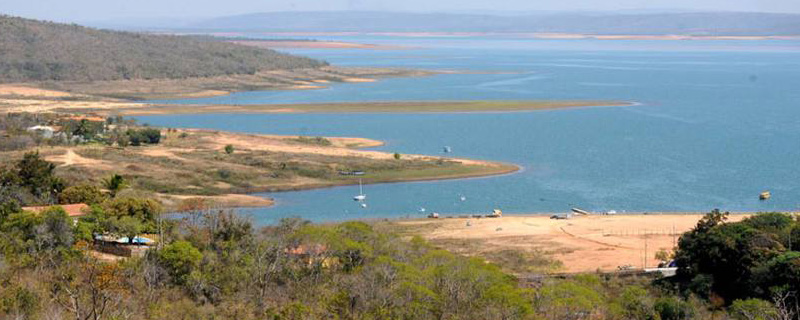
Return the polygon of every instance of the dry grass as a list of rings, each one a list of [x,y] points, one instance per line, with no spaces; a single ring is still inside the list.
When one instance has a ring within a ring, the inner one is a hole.
[[[94,145],[71,147],[56,147],[40,149],[41,154],[48,160],[58,164],[57,173],[72,182],[98,184],[113,173],[120,174],[127,179],[133,189],[160,194],[166,200],[174,202],[189,196],[206,196],[233,206],[251,206],[264,204],[251,198],[228,196],[234,194],[273,191],[297,190],[358,183],[360,177],[366,183],[455,178],[505,173],[517,170],[517,167],[505,164],[413,155],[406,155],[403,160],[396,160],[388,153],[352,149],[348,146],[362,147],[380,145],[379,141],[357,138],[326,138],[330,145],[319,145],[294,136],[250,135],[201,130],[182,130],[165,134],[160,145],[122,148]],[[11,161],[21,158],[23,152],[2,153],[2,161]],[[366,171],[366,175],[357,177],[340,175],[339,171]],[[225,154],[224,147],[229,144],[235,146],[233,154]]]

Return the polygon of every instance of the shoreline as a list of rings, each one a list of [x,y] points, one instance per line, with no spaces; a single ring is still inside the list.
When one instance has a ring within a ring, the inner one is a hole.
[[[489,113],[525,112],[566,109],[603,107],[627,107],[641,105],[640,103],[627,101],[555,100],[514,101],[492,100],[470,100],[468,101],[414,101],[380,102],[330,103],[255,105],[220,105],[198,104],[172,104],[124,107],[112,110],[102,110],[101,113],[112,111],[119,115],[135,116],[190,114],[293,114],[306,113],[310,114],[343,113],[361,114],[370,113]]]

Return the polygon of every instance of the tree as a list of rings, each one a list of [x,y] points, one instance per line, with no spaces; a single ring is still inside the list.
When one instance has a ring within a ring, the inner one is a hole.
[[[144,227],[141,221],[135,217],[129,216],[121,216],[108,219],[108,229],[111,231],[128,238],[128,243],[132,244],[137,236],[142,233]]]
[[[15,181],[5,181],[3,185],[16,183],[25,188],[40,201],[46,203],[54,203],[59,193],[64,189],[65,185],[64,181],[54,175],[55,165],[41,158],[38,151],[26,153],[20,161],[16,164]],[[15,179],[7,177],[3,179]]]
[[[224,147],[224,149],[225,153],[231,155],[229,154],[233,154],[234,150],[234,146],[230,144],[229,144]]]
[[[59,206],[53,206],[45,210],[40,214],[42,218],[42,222],[37,228],[37,241],[41,247],[46,248],[71,247],[73,240],[72,220],[68,216],[65,210]]]
[[[624,289],[620,299],[620,303],[625,311],[624,312],[626,319],[645,320],[652,320],[656,319],[655,311],[652,302],[648,297],[649,296],[647,292],[644,288],[637,286],[629,286]]]
[[[729,312],[734,319],[743,320],[778,320],[778,312],[774,305],[767,301],[751,298],[753,299],[739,300],[735,300],[730,307]]]
[[[654,304],[654,309],[659,316],[660,320],[675,320],[694,319],[694,311],[690,305],[676,297],[672,296],[666,296],[657,299]]]
[[[190,243],[186,241],[176,241],[158,252],[158,260],[169,272],[176,283],[184,283],[191,272],[198,267],[200,262],[203,257],[202,253]]]
[[[109,217],[117,217],[128,216],[133,217],[145,224],[145,229],[153,231],[156,221],[162,210],[162,206],[157,201],[150,199],[126,198],[118,198],[107,202],[104,204],[105,212]]]
[[[393,157],[394,157],[395,160],[400,160],[401,158],[401,154],[399,153],[394,153]]]
[[[112,198],[116,197],[117,194],[122,190],[128,186],[125,180],[121,175],[117,174],[113,174],[113,175],[104,181],[104,187],[109,191]]]
[[[102,203],[106,198],[100,189],[95,186],[83,184],[85,185],[81,185],[68,187],[60,194],[59,198],[60,204],[68,204],[85,203],[90,205]]]

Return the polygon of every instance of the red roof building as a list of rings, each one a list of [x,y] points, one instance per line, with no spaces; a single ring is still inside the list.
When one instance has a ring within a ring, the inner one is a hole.
[[[37,214],[42,212],[48,208],[56,206],[61,207],[64,209],[69,217],[77,217],[85,215],[88,213],[89,205],[82,203],[77,204],[61,205],[45,206],[23,207],[22,210],[33,212]]]

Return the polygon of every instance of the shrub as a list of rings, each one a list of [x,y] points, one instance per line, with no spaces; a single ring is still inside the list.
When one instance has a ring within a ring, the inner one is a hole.
[[[230,144],[229,144],[224,147],[224,149],[225,153],[231,155],[229,154],[233,154],[234,150],[234,146]]]
[[[200,262],[203,257],[202,253],[189,242],[185,241],[177,241],[169,245],[168,245],[162,250],[158,252],[158,260],[161,265],[165,267],[173,278],[176,283],[183,283],[191,272],[198,267]]]
[[[66,204],[85,203],[90,205],[102,203],[106,198],[99,188],[91,185],[79,185],[77,186],[72,186],[65,189],[59,196],[59,202],[62,204]]]

